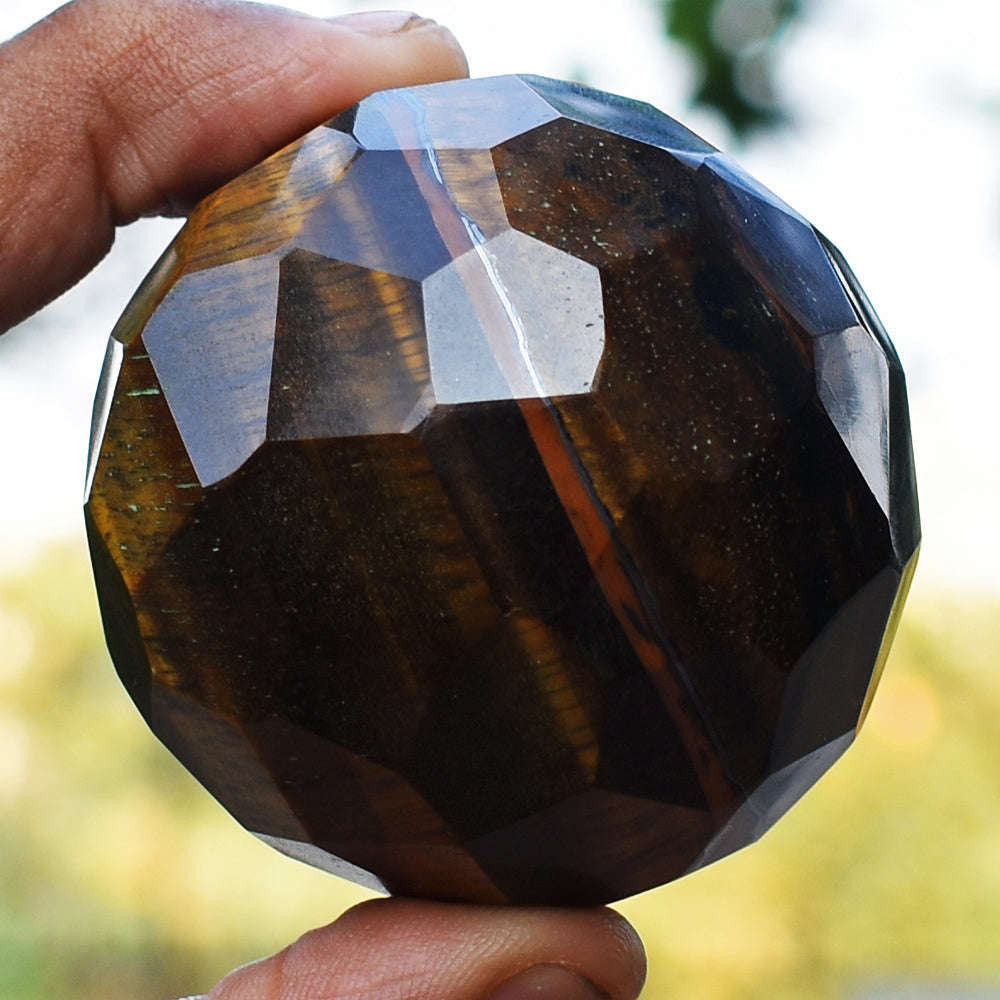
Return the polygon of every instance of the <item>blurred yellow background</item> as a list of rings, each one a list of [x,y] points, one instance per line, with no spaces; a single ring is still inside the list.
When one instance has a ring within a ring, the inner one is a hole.
[[[802,802],[757,845],[678,882],[620,904],[646,940],[651,963],[646,998],[948,997],[1000,995],[1000,744],[995,737],[1000,708],[1000,608],[996,602],[922,590],[912,603],[866,726],[850,751]],[[0,996],[12,1000],[166,998],[209,987],[231,967],[279,948],[313,925],[325,923],[366,894],[347,883],[283,857],[241,830],[151,736],[120,686],[103,646],[85,551],[78,543],[50,548],[29,568],[0,582],[0,799],[6,820],[0,831]],[[894,993],[921,984],[940,993]]]

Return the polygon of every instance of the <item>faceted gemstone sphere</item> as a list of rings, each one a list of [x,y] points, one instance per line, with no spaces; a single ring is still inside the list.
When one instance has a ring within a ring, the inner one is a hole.
[[[841,257],[805,220],[718,151],[651,106],[534,76],[445,83],[377,94],[293,144],[202,202],[113,332],[97,402],[85,513],[108,643],[122,680],[153,731],[244,826],[287,854],[394,893],[454,900],[563,904],[602,904],[664,883],[754,841],[825,771],[853,739],[884,660],[916,556],[919,533],[903,374],[891,345]]]

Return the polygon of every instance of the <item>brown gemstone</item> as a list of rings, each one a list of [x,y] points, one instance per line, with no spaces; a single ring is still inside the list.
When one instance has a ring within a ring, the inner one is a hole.
[[[374,95],[203,201],[127,311],[112,339],[96,409],[86,516],[107,639],[120,676],[152,729],[241,823],[284,852],[390,892],[458,900],[592,905],[666,882],[757,839],[851,743],[885,656],[915,561],[919,533],[903,374],[889,341],[840,255],[799,216],[719,152],[647,105],[536,77],[453,82]]]

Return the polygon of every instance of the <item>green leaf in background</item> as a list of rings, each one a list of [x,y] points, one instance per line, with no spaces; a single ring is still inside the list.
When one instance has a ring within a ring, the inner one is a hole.
[[[666,30],[669,36],[684,47],[696,62],[700,77],[693,96],[694,103],[714,109],[722,115],[738,137],[744,137],[755,130],[779,124],[786,116],[777,104],[773,90],[774,59],[784,30],[801,11],[800,0],[661,0]]]

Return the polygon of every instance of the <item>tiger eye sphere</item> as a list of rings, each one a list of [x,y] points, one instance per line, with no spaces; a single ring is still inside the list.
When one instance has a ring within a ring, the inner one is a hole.
[[[805,220],[718,151],[654,108],[579,86],[529,76],[459,81],[374,94],[204,200],[131,304],[112,337],[96,408],[85,514],[109,648],[124,683],[152,730],[244,826],[283,852],[388,892],[450,900],[587,905],[609,902],[674,879],[757,839],[851,743],[882,667],[915,561],[919,532],[903,373],[891,344],[842,258]]]

